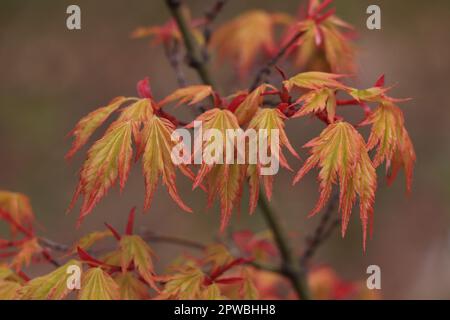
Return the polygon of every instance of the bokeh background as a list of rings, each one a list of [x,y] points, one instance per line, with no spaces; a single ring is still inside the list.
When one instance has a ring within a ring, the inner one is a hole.
[[[77,172],[84,159],[86,148],[68,164],[63,156],[71,144],[65,137],[80,117],[118,95],[135,96],[135,82],[149,75],[156,98],[162,98],[176,87],[175,77],[160,48],[152,48],[146,40],[130,40],[129,35],[135,27],[164,23],[169,14],[162,0],[96,1],[65,1],[1,0],[0,7],[0,189],[22,192],[29,196],[40,223],[39,233],[66,244],[92,230],[102,229],[104,220],[122,229],[131,206],[143,206],[144,185],[140,167],[135,167],[122,195],[115,187],[85,221],[81,228],[75,230],[76,210],[67,216],[65,212],[77,183]],[[315,259],[318,264],[330,264],[345,280],[365,279],[367,265],[378,264],[382,271],[382,296],[387,299],[400,298],[450,298],[450,129],[450,106],[449,101],[450,57],[450,1],[389,1],[337,0],[335,4],[339,16],[353,24],[359,32],[358,77],[355,84],[362,87],[371,86],[380,74],[386,74],[388,84],[398,84],[391,94],[397,97],[413,97],[413,101],[403,104],[408,128],[414,142],[418,158],[412,195],[406,196],[402,174],[391,188],[386,187],[381,167],[376,202],[374,236],[368,243],[367,253],[363,255],[358,212],[354,211],[348,234],[343,240],[337,231],[319,251]],[[179,178],[179,186],[182,197],[195,210],[193,214],[182,213],[162,188],[158,189],[152,208],[146,215],[139,215],[137,223],[161,234],[174,235],[207,242],[215,238],[218,232],[219,218],[217,207],[205,211],[205,197],[201,191],[191,192],[188,180]],[[318,224],[319,216],[308,219],[307,214],[317,199],[317,184],[313,173],[297,186],[291,187],[292,173],[282,172],[276,177],[273,203],[292,230],[293,242],[297,250],[302,250],[303,238]],[[222,22],[245,10],[255,7],[294,13],[302,0],[272,1],[268,0],[236,1],[230,0],[216,23]],[[306,153],[300,146],[320,132],[322,125],[308,118],[288,123],[288,131],[291,141],[305,159]],[[248,217],[244,195],[241,216],[231,219],[235,229],[265,230],[265,225],[258,212]],[[65,28],[66,9],[69,4],[79,4],[82,11],[82,31],[70,31]],[[382,11],[382,31],[366,30],[366,7],[371,4],[380,4]],[[240,85],[229,77],[229,68],[215,65],[213,69],[225,92],[247,86],[245,81]],[[159,258],[157,264],[158,270],[183,250],[172,246],[159,244],[154,246]],[[202,15],[213,1],[189,0],[194,15]],[[179,110],[181,116],[190,121],[193,115],[185,110]],[[191,83],[197,82],[196,75],[186,69]],[[302,163],[290,158],[290,164],[297,169]],[[29,272],[39,275],[39,267]],[[0,225],[0,232],[5,233],[7,229]]]

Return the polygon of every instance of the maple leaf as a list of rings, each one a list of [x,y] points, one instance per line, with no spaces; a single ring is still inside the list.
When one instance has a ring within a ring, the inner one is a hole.
[[[121,262],[122,272],[125,273],[130,265],[132,263],[137,270],[141,277],[153,288],[158,291],[159,290],[155,282],[155,277],[153,264],[152,259],[153,252],[148,245],[140,236],[134,235],[126,235],[121,237],[120,242],[121,258]]]
[[[228,129],[239,129],[239,125],[235,115],[228,110],[215,108],[205,112],[196,119],[196,121],[201,121],[203,126],[203,144],[201,150],[194,150],[194,159],[198,152],[203,152],[202,163],[200,168],[194,181],[194,188],[202,184],[203,180],[206,180],[208,196],[208,205],[210,206],[218,194],[221,206],[221,230],[223,231],[227,225],[233,209],[235,205],[239,201],[245,176],[246,165],[237,164],[235,160],[233,164],[227,164],[225,160],[227,157],[235,157],[236,149],[236,142],[230,137],[226,133]],[[208,137],[208,132],[212,129],[217,130],[226,141],[222,144],[218,144],[219,150],[210,150],[216,136]],[[234,149],[231,154],[227,155],[227,144],[234,143]],[[207,157],[212,156],[208,164],[205,160],[205,152]],[[194,126],[194,121],[186,127],[190,128]]]
[[[368,223],[372,224],[373,205],[377,183],[375,169],[368,155],[364,139],[351,124],[344,122],[337,122],[326,127],[319,136],[306,144],[305,147],[311,148],[311,155],[297,174],[294,180],[294,184],[300,180],[306,173],[316,166],[320,167],[319,177],[320,185],[320,196],[316,207],[311,211],[310,216],[315,214],[321,210],[330,197],[333,185],[339,181],[340,192],[339,203],[339,208],[342,218],[342,236],[344,236],[349,220],[352,208],[357,196],[359,196],[360,210],[360,217],[363,228],[363,244],[364,250]]]
[[[376,87],[370,87],[372,88],[364,89],[359,89],[349,88],[348,93],[359,102],[361,101],[372,102],[382,102],[383,100],[387,100],[385,94],[390,88]]]
[[[259,293],[257,289],[251,276],[251,273],[248,268],[243,268],[242,273],[242,278],[244,279],[241,286],[240,290],[240,294],[243,299],[246,300],[258,300],[259,298]]]
[[[40,245],[37,238],[33,238],[25,241],[19,246],[19,250],[12,260],[11,265],[13,267],[18,271],[24,266],[29,266],[31,262],[33,257],[38,254],[42,253],[43,249]]]
[[[143,300],[151,298],[148,291],[148,288],[145,283],[138,279],[130,272],[125,272],[127,273],[122,273],[115,276],[114,279],[119,287],[120,297],[121,300]]]
[[[85,216],[89,214],[93,208],[106,194],[109,188],[119,179],[121,188],[123,188],[127,179],[130,170],[133,153],[132,146],[132,140],[133,124],[130,120],[126,122],[117,122],[111,125],[103,137],[94,143],[88,152],[88,157],[83,166],[80,173],[80,181],[74,196],[70,207],[72,207],[80,195],[84,196],[83,202],[78,220],[78,225],[80,225]]]
[[[177,24],[174,19],[171,19],[163,25],[159,26],[142,26],[135,29],[131,34],[131,38],[138,39],[148,37],[153,37],[152,44],[155,45],[164,44],[166,45],[172,41],[181,41],[182,37]],[[191,20],[189,12],[184,12],[188,14],[189,22],[193,35],[199,44],[204,44],[204,39],[202,33],[199,28],[199,27],[205,23],[204,19],[195,19]]]
[[[24,282],[22,278],[16,273],[12,270],[11,270],[9,266],[0,264],[0,280],[10,281],[15,282],[22,283]]]
[[[179,100],[177,105],[184,104],[193,105],[203,100],[207,97],[214,94],[214,91],[211,86],[207,85],[194,85],[182,88],[176,90],[171,94],[163,99],[163,100],[159,102],[159,106],[161,106],[174,101]]]
[[[96,141],[89,150],[87,158],[80,172],[80,180],[70,206],[69,211],[73,206],[80,195],[84,197],[78,221],[79,225],[86,215],[90,213],[94,207],[106,194],[109,189],[119,180],[120,190],[124,188],[129,172],[133,155],[132,143],[133,137],[136,144],[140,148],[141,140],[141,130],[143,123],[149,121],[153,116],[153,111],[157,105],[151,97],[151,93],[148,87],[148,79],[139,82],[138,89],[139,93],[147,98],[118,98],[105,107],[99,109],[91,113],[80,121],[72,132],[75,137],[74,143],[67,156],[71,157],[87,140],[92,133],[103,123],[110,114],[122,106],[119,117],[108,128],[102,138]],[[124,106],[125,102],[133,102]]]
[[[66,153],[66,159],[72,158],[75,154],[89,139],[95,131],[97,129],[105,122],[112,113],[120,108],[120,106],[129,101],[135,100],[134,98],[116,97],[107,105],[99,108],[90,113],[84,117],[78,122],[73,130],[69,134],[69,136],[73,136],[74,138],[71,149]]]
[[[153,197],[154,192],[160,176],[162,176],[163,184],[167,187],[169,194],[178,205],[182,209],[188,212],[193,212],[181,199],[178,193],[175,183],[175,165],[172,160],[171,153],[177,143],[170,138],[175,128],[171,122],[164,118],[155,116],[146,122],[142,134],[145,147],[143,151],[143,171],[145,179],[146,191],[145,208],[149,208]],[[185,165],[181,164],[178,167],[183,174],[192,179],[193,179],[193,173]]]
[[[2,190],[0,190],[0,211],[4,211],[4,214],[0,214],[0,219],[10,220],[10,227],[13,233],[16,232],[18,227],[20,226],[26,229],[31,230],[34,219],[34,214],[28,197],[23,194],[19,193]]]
[[[212,244],[214,245],[209,245],[206,249],[206,256],[204,260],[205,263],[211,263],[213,267],[213,269],[216,269],[229,263],[235,259],[230,253],[228,249],[225,245],[219,244]]]
[[[294,56],[294,61],[297,66],[315,70],[330,70],[333,72],[342,72],[353,73],[355,69],[354,61],[355,51],[353,44],[350,42],[351,38],[349,33],[354,31],[353,27],[333,14],[334,10],[324,11],[331,1],[326,1],[322,2],[314,0],[310,0],[306,19],[300,18],[300,21],[294,22],[286,31],[282,44],[285,45],[295,37],[300,31],[301,35],[295,46],[290,49],[288,53]]]
[[[199,298],[203,300],[223,300],[224,298],[221,293],[219,286],[213,283],[213,284],[210,285],[201,293]]]
[[[411,192],[412,185],[413,171],[414,165],[416,160],[416,156],[414,148],[411,140],[408,133],[404,127],[401,136],[401,142],[398,148],[394,154],[392,159],[391,170],[388,175],[388,183],[391,184],[396,177],[400,169],[404,168],[405,172],[407,189],[408,192]]]
[[[295,87],[307,89],[321,89],[325,87],[332,89],[346,89],[347,87],[338,81],[336,80],[343,77],[343,75],[321,72],[313,71],[309,72],[300,73],[292,77],[287,80],[283,81],[283,85],[289,90]]]
[[[272,157],[276,157],[281,166],[292,171],[282,151],[282,147],[286,147],[292,155],[299,159],[298,155],[290,143],[285,131],[285,123],[286,117],[279,109],[263,108],[258,110],[256,114],[250,122],[247,129],[253,129],[257,132],[264,132],[260,130],[267,130],[267,138],[266,145],[267,149],[266,154],[270,154]],[[266,165],[261,163],[258,159],[257,165],[249,165],[247,171],[247,175],[250,176],[250,212],[253,212],[256,207],[259,196],[259,179],[261,167]],[[270,201],[272,195],[273,175],[262,175],[265,191],[268,198]],[[275,146],[275,150],[272,150],[272,133],[277,132],[279,138],[278,142],[274,142]]]
[[[205,276],[201,269],[195,267],[189,266],[181,269],[176,274],[172,275],[166,277],[166,282],[163,290],[159,297],[161,299],[166,299],[173,298],[183,300],[192,300],[197,299],[201,294],[203,288],[203,284]]]
[[[84,236],[75,243],[72,247],[71,253],[76,252],[78,247],[83,248],[81,249],[87,250],[96,243],[96,242],[106,238],[112,236],[112,232],[109,230],[106,230],[102,231],[96,231],[88,234]]]
[[[78,300],[119,300],[120,298],[119,287],[112,277],[107,273],[99,267],[91,268],[83,274],[81,281],[81,289],[78,296]]]
[[[70,274],[66,272],[70,266],[77,266],[81,268],[81,263],[75,260],[70,260],[69,262],[46,275],[32,279],[21,288],[18,293],[19,298],[25,300],[60,300],[66,297],[70,291],[67,285],[67,279]]]
[[[259,86],[246,96],[244,100],[237,106],[235,110],[232,110],[238,120],[239,125],[243,125],[248,123],[258,111],[259,107],[261,107],[263,102],[263,98],[261,95],[265,92],[267,88],[276,89],[272,86],[267,84],[263,84]]]
[[[413,169],[416,157],[413,145],[404,125],[404,119],[402,111],[399,107],[388,101],[384,101],[373,111],[361,125],[365,125],[372,124],[371,133],[368,140],[367,146],[369,150],[377,147],[373,162],[376,168],[385,160],[387,172],[392,169],[388,176],[388,183],[392,182],[395,178],[400,168],[404,168],[406,173],[407,189],[409,193],[411,189]]]
[[[228,58],[234,61],[241,76],[245,76],[254,62],[257,56],[262,52],[266,52],[267,55],[273,55],[276,49],[274,38],[274,26],[277,24],[283,24],[290,19],[280,14],[271,14],[261,10],[252,10],[242,14],[218,28],[213,34],[211,42],[211,46],[217,50],[221,59]]]
[[[18,292],[21,288],[22,287],[19,283],[11,281],[0,280],[0,300],[12,300],[16,298]]]
[[[329,123],[333,123],[335,119],[336,111],[336,98],[334,90],[326,88],[319,89],[313,90],[300,97],[295,103],[302,103],[302,107],[294,114],[293,113],[292,118],[301,117],[309,114],[322,112],[326,111],[327,117]]]

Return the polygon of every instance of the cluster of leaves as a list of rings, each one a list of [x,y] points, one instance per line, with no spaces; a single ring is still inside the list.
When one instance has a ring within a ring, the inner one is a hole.
[[[307,7],[295,18],[285,14],[258,10],[247,12],[219,27],[209,40],[201,31],[209,22],[205,19],[187,19],[195,41],[207,50],[217,51],[220,58],[233,60],[242,80],[263,55],[273,59],[287,56],[293,61],[290,78],[278,67],[281,81],[262,81],[250,88],[242,88],[224,95],[208,83],[181,87],[162,99],[153,95],[148,78],[137,82],[137,97],[118,97],[82,118],[71,132],[73,143],[65,158],[71,159],[106,122],[110,122],[102,136],[91,145],[79,174],[79,182],[69,209],[82,197],[82,202],[78,221],[79,225],[115,184],[124,189],[132,166],[140,160],[145,183],[144,209],[150,209],[155,190],[161,181],[176,204],[187,213],[193,211],[179,194],[176,182],[177,169],[192,182],[192,186],[207,193],[209,207],[217,198],[220,205],[222,231],[227,227],[234,210],[239,209],[244,188],[249,190],[249,212],[253,214],[263,191],[270,201],[275,177],[263,175],[262,171],[267,165],[258,158],[255,164],[237,161],[240,156],[246,159],[253,156],[251,148],[247,148],[244,155],[238,153],[237,142],[227,140],[219,154],[235,159],[234,163],[216,161],[197,164],[175,163],[171,156],[173,149],[185,141],[171,139],[176,128],[191,129],[201,120],[204,134],[201,148],[188,153],[182,148],[183,156],[193,160],[200,153],[207,152],[212,142],[207,136],[208,129],[215,129],[229,139],[226,130],[279,130],[279,143],[275,144],[257,137],[257,143],[267,149],[267,154],[276,155],[282,168],[293,171],[287,160],[286,153],[303,162],[292,181],[295,185],[313,168],[318,169],[319,198],[310,215],[319,213],[330,200],[333,188],[339,189],[339,210],[344,237],[354,205],[358,203],[363,232],[363,246],[365,250],[367,232],[371,233],[377,180],[376,169],[384,163],[389,184],[402,168],[405,172],[407,191],[411,190],[413,169],[416,158],[399,103],[407,100],[390,98],[383,76],[370,88],[358,89],[346,84],[344,72],[353,72],[354,46],[350,41],[353,28],[335,16],[333,9],[327,9],[332,1],[310,0]],[[11,230],[11,240],[0,239],[0,259],[8,262],[0,264],[0,299],[62,299],[73,295],[67,284],[69,267],[74,266],[82,269],[81,288],[77,293],[79,299],[253,299],[293,298],[297,296],[282,274],[258,267],[262,263],[279,259],[279,253],[270,236],[245,232],[235,233],[230,241],[206,246],[199,256],[183,255],[162,275],[156,275],[153,264],[153,253],[144,236],[133,233],[135,209],[131,210],[124,234],[107,224],[107,229],[88,234],[71,246],[61,248],[36,235],[32,208],[26,195],[0,190],[0,219],[7,222]],[[314,298],[371,298],[360,283],[342,281],[329,267],[317,267],[309,271],[307,280]],[[310,154],[303,161],[290,142],[285,127],[288,121],[307,116],[315,118],[325,124],[322,132],[304,145]],[[182,41],[183,35],[174,19],[164,25],[139,28],[133,33],[133,37],[153,36],[155,43],[168,46]],[[194,121],[186,124],[168,111],[170,105],[185,106],[201,111]],[[47,274],[30,280],[23,270],[32,263],[48,262],[58,268]],[[362,121],[353,124],[339,113],[341,106],[354,106],[365,113]],[[114,249],[102,253],[92,248],[97,242],[107,238],[115,239]],[[366,140],[361,133],[361,127],[370,126],[370,134]],[[282,28],[282,36],[277,38],[277,28]],[[234,147],[230,152],[226,145],[231,142]]]
[[[306,8],[300,7],[297,17],[278,12],[269,12],[259,9],[251,10],[243,13],[219,27],[212,35],[208,48],[217,53],[219,61],[228,60],[233,62],[241,78],[246,77],[251,69],[257,64],[262,55],[267,58],[275,56],[280,48],[291,41],[296,40],[289,48],[287,54],[296,68],[337,72],[352,72],[356,69],[354,63],[355,47],[350,42],[354,37],[354,30],[352,26],[334,15],[335,9],[327,9],[333,0],[328,0],[321,2],[317,0],[310,0]],[[133,38],[153,37],[153,44],[163,44],[167,45],[173,41],[181,41],[181,36],[174,20],[170,20],[162,26],[139,27],[132,34]],[[195,37],[202,45],[206,42],[201,33],[201,28],[208,22],[204,19],[193,19],[190,23]],[[278,29],[281,29],[281,37],[276,37]],[[299,32],[302,36],[298,37]]]
[[[229,244],[215,243],[204,247],[197,256],[183,255],[171,265],[163,275],[156,275],[153,264],[154,254],[144,237],[133,233],[135,210],[131,210],[124,233],[120,234],[115,228],[106,223],[106,230],[92,232],[66,248],[62,249],[57,258],[52,257],[55,253],[42,238],[35,236],[33,229],[23,229],[21,224],[16,224],[4,210],[8,204],[2,205],[2,218],[6,220],[11,227],[17,228],[23,239],[11,241],[1,240],[1,249],[15,249],[8,255],[2,253],[2,259],[9,257],[10,263],[0,263],[0,299],[41,300],[59,300],[67,298],[76,298],[82,300],[130,300],[153,299],[295,299],[295,294],[283,277],[270,272],[256,269],[251,263],[269,261],[277,257],[277,251],[269,234],[254,234],[249,231],[235,232]],[[310,281],[314,296],[320,299],[377,298],[367,292],[359,282],[348,282],[340,280],[329,267],[322,267],[310,273]],[[30,262],[39,263],[43,260],[53,262],[57,268],[46,274],[30,279],[23,270]],[[20,207],[30,204],[23,194],[1,192],[12,200],[20,199],[16,204]],[[110,249],[102,249],[95,244],[109,238],[117,242]],[[76,280],[71,278],[74,268],[80,271],[80,280],[79,287],[73,286]],[[232,255],[231,248],[239,253],[239,257]],[[63,265],[57,264],[56,259],[66,261]],[[14,212],[22,216],[24,211]]]
[[[118,179],[122,190],[128,175],[133,157],[137,160],[142,157],[143,170],[147,188],[145,208],[150,206],[151,198],[160,175],[170,195],[184,211],[191,211],[178,194],[175,182],[175,172],[176,168],[193,180],[193,188],[205,185],[210,205],[217,196],[221,207],[221,230],[226,227],[233,209],[239,205],[244,184],[248,181],[250,192],[250,212],[254,212],[259,196],[259,186],[262,181],[266,195],[270,200],[273,186],[273,176],[261,176],[260,171],[263,164],[241,164],[236,160],[233,164],[218,162],[208,163],[203,160],[196,173],[184,164],[175,165],[170,158],[170,153],[176,142],[171,139],[171,134],[179,122],[163,110],[167,104],[175,102],[179,105],[192,105],[206,102],[210,96],[215,104],[195,119],[201,121],[206,136],[208,129],[217,129],[225,136],[228,129],[280,130],[280,142],[276,150],[269,150],[273,154],[278,154],[281,167],[292,170],[281,150],[285,148],[295,157],[300,158],[290,143],[284,128],[287,120],[310,115],[314,115],[325,123],[326,127],[319,135],[304,146],[310,149],[310,155],[295,177],[294,184],[314,167],[319,167],[320,196],[316,207],[312,210],[311,216],[320,211],[329,199],[334,185],[338,185],[340,190],[340,210],[342,217],[342,234],[344,235],[354,203],[359,198],[360,215],[365,240],[367,226],[372,219],[374,199],[377,186],[376,167],[385,162],[390,181],[402,167],[406,171],[408,191],[410,189],[412,172],[415,159],[414,150],[404,124],[402,112],[396,103],[403,100],[388,97],[383,76],[374,87],[362,90],[347,86],[341,81],[342,75],[319,72],[305,72],[284,80],[280,88],[264,83],[251,92],[239,91],[224,99],[209,85],[196,85],[179,89],[157,103],[149,92],[147,81],[141,81],[138,87],[142,98],[115,98],[112,103],[89,114],[78,123],[73,132],[75,139],[69,157],[84,144],[96,128],[110,115],[128,100],[132,102],[121,109],[118,117],[106,131],[105,135],[90,148],[87,159],[80,173],[80,180],[74,200],[81,194],[84,198],[79,221],[86,216]],[[355,126],[338,114],[338,106],[348,104],[362,106],[366,112],[364,120]],[[373,126],[367,143],[356,128],[367,125]],[[264,104],[264,96],[273,96],[279,99],[275,108]],[[206,152],[211,141],[204,137],[203,147],[196,152]],[[339,93],[348,95],[351,100],[338,100]],[[377,152],[372,160],[368,152],[375,147]],[[226,156],[227,148],[225,143],[220,153]],[[136,152],[132,151],[132,139],[136,146]],[[190,129],[194,126],[193,122],[185,126]],[[370,104],[376,104],[372,110]],[[236,157],[236,151],[230,157]],[[265,145],[270,148],[270,142]]]

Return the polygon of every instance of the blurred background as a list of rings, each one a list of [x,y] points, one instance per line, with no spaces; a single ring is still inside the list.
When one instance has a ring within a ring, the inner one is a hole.
[[[78,207],[69,215],[64,214],[77,184],[77,173],[85,156],[86,147],[69,164],[63,159],[72,142],[65,137],[82,116],[118,95],[135,96],[135,83],[146,76],[150,77],[154,93],[159,100],[176,87],[175,77],[164,55],[162,48],[150,46],[147,40],[133,40],[128,36],[137,26],[158,25],[167,21],[169,14],[162,0],[96,1],[59,1],[1,0],[0,9],[0,189],[22,192],[29,196],[40,224],[38,232],[61,243],[70,243],[90,231],[102,229],[105,220],[122,230],[131,206],[143,207],[144,184],[140,166],[135,166],[123,194],[114,187],[79,229],[75,229]],[[415,145],[418,160],[415,168],[413,192],[409,197],[405,193],[404,175],[400,175],[392,187],[386,188],[383,168],[379,168],[379,187],[376,198],[374,236],[368,243],[367,253],[363,254],[358,211],[354,210],[347,236],[343,240],[337,230],[315,257],[317,264],[330,264],[342,278],[350,280],[365,279],[367,265],[378,264],[382,272],[382,296],[388,299],[450,298],[450,130],[449,59],[450,1],[386,1],[340,0],[335,3],[338,16],[353,24],[359,33],[357,41],[359,70],[356,86],[370,87],[381,74],[386,74],[388,85],[397,84],[391,94],[395,97],[412,97],[413,101],[402,104],[408,129]],[[178,182],[182,198],[195,210],[191,215],[179,210],[162,187],[158,188],[151,211],[138,217],[138,224],[162,234],[178,236],[208,242],[217,236],[219,225],[219,215],[217,206],[205,211],[205,195],[200,191],[192,191],[188,180],[179,177]],[[318,223],[320,216],[306,218],[318,197],[315,175],[311,173],[298,185],[291,187],[292,173],[282,171],[275,179],[273,203],[291,229],[293,242],[297,250],[301,250],[304,238]],[[217,21],[216,25],[248,9],[258,8],[295,13],[301,0],[272,1],[268,0],[236,1],[230,0]],[[288,135],[303,159],[307,156],[301,146],[321,131],[322,124],[309,118],[288,122]],[[251,216],[247,214],[247,194],[244,195],[240,218],[235,214],[232,220],[234,229],[265,230],[265,225],[258,212]],[[69,31],[66,27],[66,7],[71,4],[79,4],[82,12],[82,31]],[[382,11],[382,30],[369,31],[366,27],[366,7],[371,4],[379,4]],[[228,70],[215,65],[214,71],[224,90],[232,91],[248,86],[248,81],[238,83],[230,78]],[[159,270],[183,250],[172,246],[159,244],[153,246],[159,258],[157,265]],[[214,1],[197,0],[189,2],[194,16],[201,16]],[[180,118],[192,120],[192,113],[179,109]],[[186,69],[190,83],[199,83],[195,75]],[[299,169],[301,162],[289,157],[292,168]],[[39,275],[39,268],[29,271]],[[0,232],[8,232],[2,224]]]

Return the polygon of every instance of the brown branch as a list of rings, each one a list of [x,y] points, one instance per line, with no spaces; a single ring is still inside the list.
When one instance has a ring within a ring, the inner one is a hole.
[[[158,235],[153,232],[148,230],[144,230],[139,234],[143,240],[149,243],[165,243],[170,244],[187,247],[198,250],[205,250],[206,246],[198,242],[191,240],[173,236],[168,236]],[[47,238],[39,237],[39,241],[42,246],[48,249],[61,252],[68,253],[72,247],[68,245],[59,243],[55,241],[51,240]]]
[[[202,51],[197,42],[191,31],[191,28],[185,15],[184,16],[183,7],[181,0],[166,0],[166,3],[171,12],[172,15],[176,22],[181,34],[186,48],[187,54],[187,58],[189,66],[196,70],[203,83],[209,85],[213,86],[212,80],[207,70],[206,64],[203,58]]]
[[[227,2],[227,0],[216,0],[216,1],[209,10],[206,11],[205,16],[205,22],[203,32],[205,44],[204,43],[205,50],[205,54],[207,51],[207,47],[211,39],[212,31],[212,25],[214,21],[220,13]],[[203,56],[207,59],[209,59],[208,58],[207,54]]]
[[[171,44],[165,43],[164,47],[165,53],[165,54],[169,63],[174,71],[179,88],[180,87],[184,87],[188,84],[186,80],[185,75],[181,67],[181,53],[179,49],[180,44],[179,41],[175,40],[170,43]]]
[[[203,244],[196,241],[182,238],[173,236],[168,236],[158,235],[152,232],[152,231],[148,230],[144,231],[140,234],[143,239],[147,242],[154,243],[164,243],[182,246],[187,247],[198,250],[205,250],[206,246]]]
[[[319,223],[312,235],[307,237],[306,240],[307,245],[304,251],[301,256],[300,260],[300,264],[303,269],[306,269],[309,262],[313,256],[314,256],[321,244],[323,244],[331,235],[340,222],[340,218],[332,219],[332,215],[335,213],[339,197],[338,193],[335,190],[325,212],[322,215]]]
[[[266,77],[270,75],[272,69],[286,53],[292,45],[294,45],[303,34],[305,32],[301,31],[294,35],[291,40],[284,45],[273,58],[268,61],[265,66],[261,67],[257,73],[250,87],[250,91],[253,91],[260,84],[265,81]]]

